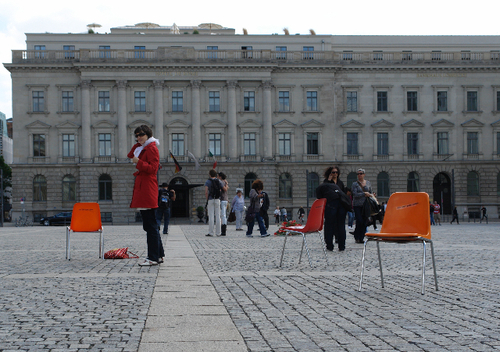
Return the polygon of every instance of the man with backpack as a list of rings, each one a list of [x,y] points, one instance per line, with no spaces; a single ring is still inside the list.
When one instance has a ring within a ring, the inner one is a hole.
[[[162,217],[164,219],[164,223],[163,234],[168,234],[168,228],[169,224],[171,203],[176,199],[175,191],[168,189],[168,183],[162,183],[159,189],[158,196],[158,207],[156,211],[156,218],[158,226],[158,230],[160,230]]]
[[[213,169],[209,171],[209,179],[205,183],[205,196],[207,200],[207,211],[209,226],[209,231],[207,235],[211,237],[215,235],[217,236],[221,236],[221,226],[220,209],[222,191],[225,186],[217,177],[217,172]]]

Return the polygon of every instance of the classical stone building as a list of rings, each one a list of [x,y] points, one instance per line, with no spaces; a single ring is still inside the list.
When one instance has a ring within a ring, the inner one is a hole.
[[[398,191],[424,191],[442,204],[445,213],[451,213],[452,205],[457,205],[460,212],[478,213],[480,205],[486,205],[491,218],[498,216],[500,183],[500,36],[348,36],[326,35],[237,35],[229,28],[166,27],[149,25],[145,27],[133,26],[113,28],[109,34],[27,34],[27,48],[12,51],[12,63],[3,64],[12,74],[14,131],[14,200],[24,197],[26,210],[37,217],[68,209],[77,201],[99,201],[105,220],[120,223],[135,220],[135,211],[128,207],[132,193],[134,165],[125,157],[134,142],[133,130],[141,124],[150,125],[159,141],[162,167],[158,174],[159,182],[170,182],[178,191],[173,216],[184,217],[193,216],[193,207],[205,206],[203,184],[213,163],[210,151],[218,162],[217,169],[228,174],[232,197],[237,186],[248,189],[253,179],[261,178],[273,204],[293,209],[312,203],[315,189],[327,165],[338,164],[347,186],[354,182],[356,168],[363,167],[381,201]],[[170,150],[183,168],[175,175]],[[200,160],[200,169],[188,156],[188,151]],[[16,202],[13,209],[19,213],[21,205]]]

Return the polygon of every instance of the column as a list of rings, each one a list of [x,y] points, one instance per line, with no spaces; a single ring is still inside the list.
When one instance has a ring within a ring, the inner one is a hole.
[[[91,125],[90,102],[90,94],[91,80],[85,80],[80,83],[82,94],[81,92],[82,100],[82,139],[81,148],[82,162],[92,162],[91,149]]]
[[[155,115],[154,120],[155,128],[154,135],[160,142],[159,150],[160,160],[165,160],[165,151],[170,148],[166,145],[167,141],[164,137],[164,126],[163,103],[163,93],[164,81],[159,80],[153,82],[155,91]]]
[[[127,135],[127,117],[126,96],[127,80],[122,80],[117,82],[118,94],[118,105],[117,109],[118,123],[118,153],[114,153],[119,161],[128,161],[127,156],[128,150],[127,141],[131,139]]]
[[[236,104],[236,91],[237,81],[227,81],[228,95],[228,148],[228,152],[229,157],[232,161],[236,160],[237,156],[238,148],[237,123]]]
[[[192,108],[191,106],[192,114],[192,136],[193,146],[192,151],[195,157],[199,159],[202,155],[201,144],[201,122],[200,99],[200,91],[201,81],[196,80],[191,82],[192,102]]]
[[[264,158],[272,158],[273,154],[272,141],[273,141],[272,134],[272,101],[271,97],[272,81],[265,81],[262,86],[263,88],[263,144],[264,148],[263,152]]]

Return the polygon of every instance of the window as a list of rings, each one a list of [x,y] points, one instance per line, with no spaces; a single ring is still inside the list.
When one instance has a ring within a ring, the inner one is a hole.
[[[99,58],[109,58],[111,57],[110,46],[106,45],[100,45],[99,48]]]
[[[382,112],[387,112],[388,110],[388,95],[387,91],[381,91],[377,92],[377,111]]]
[[[290,111],[289,91],[279,91],[278,95],[279,101],[279,111],[282,112],[288,112]]]
[[[184,134],[178,133],[173,133],[172,136],[172,154],[175,156],[183,156],[184,154]]]
[[[317,94],[317,92],[315,91],[308,91],[306,92],[307,104],[307,111],[318,111]]]
[[[33,183],[33,201],[46,201],[47,199],[47,184],[46,179],[44,176],[40,175],[36,175],[34,178]]]
[[[477,91],[467,91],[467,111],[471,112],[478,111],[478,100]]]
[[[467,154],[479,154],[478,137],[478,132],[467,132]]]
[[[412,132],[411,133],[407,133],[407,147],[408,155],[417,155],[419,154],[418,141],[418,133]]]
[[[251,46],[242,46],[241,49],[243,52],[242,54],[242,58],[249,58],[249,59],[253,58],[253,52],[252,54],[253,47]]]
[[[388,155],[389,153],[389,142],[388,133],[377,133],[377,154],[380,155]]]
[[[407,192],[419,192],[419,175],[415,172],[411,172],[408,174],[407,183]]]
[[[467,175],[467,195],[470,196],[479,196],[479,177],[478,173],[474,171],[470,171]]]
[[[418,111],[417,96],[417,92],[415,91],[408,91],[407,94],[407,111]]]
[[[172,111],[175,112],[183,112],[183,92],[181,91],[172,91]]]
[[[447,104],[447,91],[438,91],[437,94],[437,111],[448,111]]]
[[[44,157],[46,156],[45,149],[45,135],[43,134],[33,134],[33,156],[36,157]]]
[[[244,94],[244,111],[255,111],[255,92],[251,91],[245,91]]]
[[[316,198],[316,189],[319,185],[319,175],[316,173],[309,173],[308,176],[308,182],[307,184],[308,188],[307,193],[309,198]]]
[[[380,197],[389,197],[390,194],[389,189],[389,177],[388,173],[384,172],[380,172],[377,176],[377,196]]]
[[[65,201],[75,201],[76,199],[76,180],[74,176],[70,175],[65,175],[62,181],[62,200]]]
[[[352,184],[355,182],[357,182],[357,176],[356,172],[350,172],[347,176],[347,182],[346,187],[352,188]]]
[[[214,155],[221,155],[221,134],[219,133],[210,133],[209,136],[209,149],[212,153]]]
[[[350,132],[348,132],[347,135],[347,154],[350,155],[358,155],[358,133]]]
[[[357,106],[357,92],[355,91],[349,91],[347,92],[346,93],[346,111],[349,112],[356,112],[358,111]]]
[[[33,112],[43,112],[45,111],[44,100],[44,91],[33,91],[32,94]]]
[[[373,60],[383,60],[383,52],[381,51],[374,51],[373,54]]]
[[[287,47],[285,46],[276,46],[276,51],[277,51],[276,55],[276,59],[281,60],[285,60],[287,58],[286,55]]]
[[[99,91],[98,94],[98,111],[101,112],[110,112],[110,92],[108,91]]]
[[[135,53],[135,59],[144,59],[145,57],[145,46],[134,46]]]
[[[402,55],[402,59],[403,61],[407,61],[412,60],[412,52],[410,51],[403,51]]]
[[[496,111],[500,111],[500,91],[497,91],[496,94]]]
[[[449,154],[449,150],[448,145],[449,147],[448,140],[448,132],[438,132],[437,135],[437,153],[443,155]]]
[[[310,60],[314,59],[314,55],[313,50],[314,52],[314,47],[310,46],[304,46],[303,49],[303,59],[306,60]]]
[[[99,139],[99,156],[111,156],[111,134],[109,133],[99,133],[98,137]]]
[[[279,133],[279,155],[291,155],[291,134],[289,133]]]
[[[252,188],[252,184],[257,178],[256,174],[252,173],[249,173],[245,175],[244,184],[244,192],[245,198],[248,198],[249,196],[250,191]]]
[[[256,134],[254,133],[244,133],[244,155],[256,155]]]
[[[98,196],[100,201],[107,201],[112,200],[112,180],[110,175],[106,174],[102,174],[99,178],[98,185],[99,189]]]
[[[497,176],[497,196],[500,196],[500,173],[498,173]]]
[[[288,173],[284,173],[280,175],[279,180],[279,198],[292,198],[292,179],[290,174]]]
[[[217,53],[216,51],[218,50],[218,46],[207,46],[207,50],[209,50],[209,52],[207,54],[207,58],[210,59],[217,59],[218,57]]]
[[[34,45],[35,54],[35,58],[45,58],[45,54],[46,46],[44,45]]]
[[[112,216],[112,212],[101,212],[101,222],[105,223],[112,223],[113,221]]]
[[[134,91],[134,96],[135,112],[145,112],[146,110],[146,92],[144,91],[136,91],[135,93]]]
[[[209,94],[209,111],[212,112],[220,112],[220,92],[216,91],[210,91]]]
[[[66,59],[74,59],[75,57],[75,46],[73,45],[64,45],[63,48],[64,52],[65,50],[64,57]]]
[[[63,91],[62,94],[62,111],[65,112],[73,112],[74,110],[73,95],[73,91]]]
[[[63,157],[74,157],[75,155],[75,135],[73,134],[64,134],[62,135],[63,141],[62,139],[63,147]]]
[[[498,155],[500,155],[500,132],[497,132],[496,137],[497,135],[497,148],[496,150]]]
[[[319,153],[319,137],[318,133],[307,133],[307,154],[312,155],[318,155]]]

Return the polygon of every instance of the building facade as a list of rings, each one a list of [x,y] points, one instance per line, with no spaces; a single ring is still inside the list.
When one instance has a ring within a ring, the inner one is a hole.
[[[324,35],[236,35],[233,29],[201,30],[192,35],[194,27],[114,27],[109,34],[27,34],[27,49],[12,51],[12,63],[3,64],[12,75],[14,128],[13,197],[25,199],[26,210],[36,218],[69,209],[78,201],[99,201],[105,221],[120,223],[135,221],[135,210],[128,207],[132,193],[134,165],[125,157],[134,142],[133,131],[139,125],[148,124],[160,142],[161,169],[158,174],[159,182],[170,182],[179,196],[172,213],[179,217],[194,217],[193,208],[205,205],[203,184],[215,158],[218,170],[227,173],[232,197],[237,186],[248,189],[255,178],[262,179],[271,199],[271,209],[277,205],[296,210],[313,202],[315,188],[323,178],[323,170],[334,163],[340,167],[342,180],[349,186],[355,179],[355,171],[362,166],[382,202],[396,191],[423,191],[442,204],[444,213],[450,213],[455,204],[461,213],[477,214],[483,204],[492,218],[498,216],[500,203],[500,36],[346,36]],[[184,169],[175,175],[170,151]],[[188,152],[199,160],[201,167],[197,170]],[[22,207],[14,203],[14,213]]]

